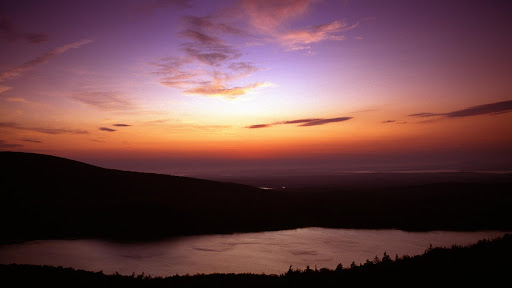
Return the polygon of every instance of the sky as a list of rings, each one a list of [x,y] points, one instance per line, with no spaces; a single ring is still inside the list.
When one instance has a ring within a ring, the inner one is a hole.
[[[351,170],[419,170],[423,169],[512,170],[512,18],[510,1],[360,1],[294,0],[272,1],[246,0],[207,1],[194,0],[46,1],[5,0],[0,3],[0,150],[41,153],[64,157],[110,168],[182,175],[200,175],[246,171],[253,173],[322,173]]]

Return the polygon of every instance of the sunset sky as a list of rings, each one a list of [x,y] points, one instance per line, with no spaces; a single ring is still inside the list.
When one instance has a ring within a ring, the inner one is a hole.
[[[104,167],[185,175],[203,175],[216,171],[298,169],[302,172],[354,170],[434,169],[512,170],[512,4],[508,1],[364,1],[294,0],[272,1],[245,0],[217,1],[184,0],[112,1],[7,1],[0,3],[0,150],[49,154],[82,161]]]

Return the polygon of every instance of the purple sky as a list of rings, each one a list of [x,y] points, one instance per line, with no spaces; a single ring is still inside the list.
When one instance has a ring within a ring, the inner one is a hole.
[[[0,2],[0,150],[51,154],[115,168],[191,175],[240,170],[299,169],[306,172],[364,169],[512,169],[512,69],[511,4],[507,1],[356,1],[302,0],[268,1],[245,0],[235,1],[156,0],[150,1],[20,1]]]

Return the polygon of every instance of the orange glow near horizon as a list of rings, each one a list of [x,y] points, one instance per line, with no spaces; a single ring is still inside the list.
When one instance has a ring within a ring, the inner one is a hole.
[[[268,1],[245,0],[241,1],[218,1],[180,6],[173,2],[152,6],[142,14],[137,5],[110,6],[98,11],[95,0],[77,9],[67,2],[61,7],[51,7],[35,2],[31,13],[20,4],[6,4],[0,36],[2,59],[0,63],[0,149],[6,151],[26,151],[82,159],[188,159],[200,168],[202,159],[234,159],[241,160],[304,159],[305,166],[311,159],[349,157],[356,164],[358,155],[374,155],[376,160],[391,155],[427,154],[447,158],[451,152],[466,151],[463,157],[448,159],[450,163],[487,163],[474,169],[499,167],[509,169],[512,143],[512,85],[510,72],[512,43],[508,34],[511,20],[499,6],[487,3],[469,4],[461,11],[456,4],[440,1],[422,5],[403,3],[401,12],[377,0],[369,7],[359,3],[332,1],[285,1],[272,4]],[[431,156],[417,157],[412,166],[434,161]],[[477,42],[474,38],[475,32],[482,36]],[[70,18],[77,24],[67,26]]]

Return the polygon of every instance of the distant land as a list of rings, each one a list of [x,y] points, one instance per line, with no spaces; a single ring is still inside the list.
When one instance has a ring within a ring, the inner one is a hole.
[[[287,173],[279,173],[278,171],[273,175],[251,175],[247,174],[235,175],[205,175],[201,178],[225,182],[234,182],[262,188],[278,189],[283,187],[287,189],[348,189],[398,187],[424,185],[436,183],[447,183],[451,182],[464,183],[504,183],[512,181],[512,171],[501,171],[497,172],[481,171],[460,171],[452,170],[446,171],[426,170],[420,171],[414,170],[410,171],[406,170],[400,171],[341,171],[334,173],[327,173],[314,175],[302,173],[291,175]]]
[[[0,165],[3,170],[1,212],[3,222],[1,243],[7,243],[39,239],[97,238],[124,241],[153,240],[180,235],[243,232],[288,229],[306,227],[403,229],[411,231],[428,230],[512,230],[512,174],[472,173],[428,173],[424,174],[386,173],[328,175],[321,180],[323,176],[290,178],[293,184],[283,189],[279,184],[287,179],[254,179],[240,184],[166,175],[115,170],[102,168],[71,160],[47,155],[15,152],[0,152]],[[275,189],[263,189],[245,184],[267,183]]]
[[[350,286],[359,287],[380,286],[403,287],[430,287],[440,283],[456,287],[465,286],[471,287],[477,284],[488,287],[498,287],[509,282],[512,265],[512,235],[507,234],[503,237],[491,240],[486,239],[470,246],[453,246],[449,248],[428,248],[423,255],[396,257],[392,255],[376,255],[374,259],[369,259],[364,263],[354,263],[349,267],[338,266],[335,270],[318,267],[309,267],[303,270],[297,270],[291,267],[288,272],[278,275],[252,274],[215,274],[177,275],[164,278],[141,274],[141,275],[124,276],[118,274],[106,275],[102,272],[92,272],[70,268],[13,264],[0,266],[0,278],[3,283],[20,287],[48,286],[53,287],[339,287]]]

